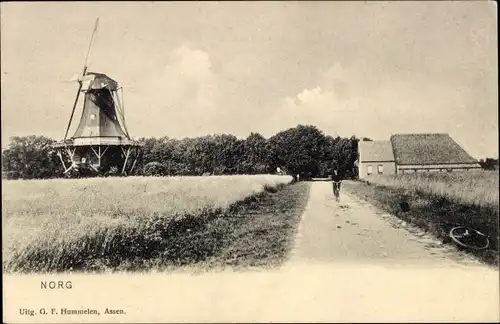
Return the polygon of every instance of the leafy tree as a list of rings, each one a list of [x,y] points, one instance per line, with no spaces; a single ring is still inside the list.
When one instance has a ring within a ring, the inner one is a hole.
[[[148,162],[144,167],[144,175],[147,176],[164,176],[166,172],[165,167],[162,163],[158,162]]]
[[[268,148],[266,139],[261,134],[257,133],[251,133],[246,139],[240,143],[242,149],[240,152],[239,168],[238,169],[239,173],[250,174],[263,173],[267,172],[269,168],[267,165]]]
[[[498,170],[499,162],[499,160],[498,159],[490,158],[486,158],[485,160],[481,159],[479,162],[479,163],[484,170]]]
[[[14,178],[32,179],[39,178],[49,178],[62,176],[63,169],[56,151],[52,146],[55,141],[43,136],[38,136],[32,135],[24,137],[12,137],[8,148],[2,152],[2,171],[7,172]]]
[[[323,133],[314,126],[307,126],[299,125],[296,127],[280,132],[269,139],[269,148],[268,163],[274,168],[279,166],[284,167],[290,174],[297,174],[299,173],[314,176],[319,175],[319,161],[323,160],[325,153],[326,139]]]

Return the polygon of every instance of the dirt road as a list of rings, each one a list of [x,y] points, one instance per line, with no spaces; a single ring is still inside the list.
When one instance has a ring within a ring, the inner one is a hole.
[[[298,230],[295,249],[293,253],[292,263],[327,262],[339,262],[400,265],[421,265],[428,264],[434,266],[472,265],[483,266],[475,259],[458,251],[450,245],[444,245],[439,241],[427,235],[416,228],[409,227],[394,216],[381,212],[369,204],[361,201],[343,189],[340,203],[334,201],[330,182],[314,182],[311,187],[310,198]]]

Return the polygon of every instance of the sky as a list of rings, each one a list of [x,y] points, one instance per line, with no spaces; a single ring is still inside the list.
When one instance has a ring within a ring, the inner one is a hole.
[[[10,136],[41,135],[61,140],[67,126],[78,84],[69,80],[82,71],[95,20],[99,16],[99,25],[90,56],[89,70],[106,74],[124,86],[123,97],[128,130],[133,138],[166,136],[174,138],[191,137],[217,133],[229,133],[242,138],[256,131],[267,137],[298,124],[315,125],[327,135],[369,137],[376,140],[387,140],[393,133],[447,133],[475,158],[498,157],[498,91],[497,26],[496,4],[489,2],[312,2],[285,2],[40,2],[1,3],[1,88],[2,146]],[[76,128],[81,111],[81,101],[72,128]]]

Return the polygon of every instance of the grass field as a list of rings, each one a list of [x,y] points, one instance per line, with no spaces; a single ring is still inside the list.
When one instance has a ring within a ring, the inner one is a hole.
[[[143,177],[64,180],[3,181],[3,196],[2,215],[4,224],[3,233],[3,266],[6,271],[35,272],[78,270],[120,270],[160,268],[164,266],[190,264],[220,257],[230,246],[223,248],[225,237],[238,230],[238,221],[231,225],[226,221],[225,226],[215,225],[222,218],[238,215],[247,217],[245,206],[268,195],[278,194],[276,188],[291,182],[291,177],[264,175],[260,176],[224,176],[155,178]],[[288,235],[296,226],[276,216],[278,224],[287,229],[282,235]],[[248,231],[254,230],[259,217],[251,217],[254,223],[246,221]],[[308,189],[303,186],[292,185],[297,188],[287,193],[293,195]],[[284,207],[282,214],[289,212]],[[290,208],[296,208],[292,202]],[[263,214],[257,210],[256,214]]]
[[[371,183],[392,188],[403,189],[412,192],[418,192],[437,197],[443,197],[454,202],[469,205],[499,209],[499,176],[498,172],[486,171],[479,171],[453,172],[424,172],[412,174],[403,174],[396,176],[373,176],[366,179]]]
[[[362,181],[350,184],[346,184],[346,188],[357,196],[366,200],[410,223],[414,224],[446,241],[450,227],[459,224],[473,227],[488,235],[491,243],[488,250],[476,253],[480,257],[487,262],[498,264],[499,220],[499,173],[492,171],[466,171],[462,172],[451,172],[402,174],[397,176],[385,175],[370,176]],[[401,202],[408,202],[409,210],[402,210]]]

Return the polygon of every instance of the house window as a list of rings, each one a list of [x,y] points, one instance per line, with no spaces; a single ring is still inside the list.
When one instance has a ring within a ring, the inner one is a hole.
[[[372,167],[373,166],[369,165],[367,167],[367,174],[369,175],[373,173]]]
[[[378,165],[377,169],[379,174],[383,174],[383,165]]]

